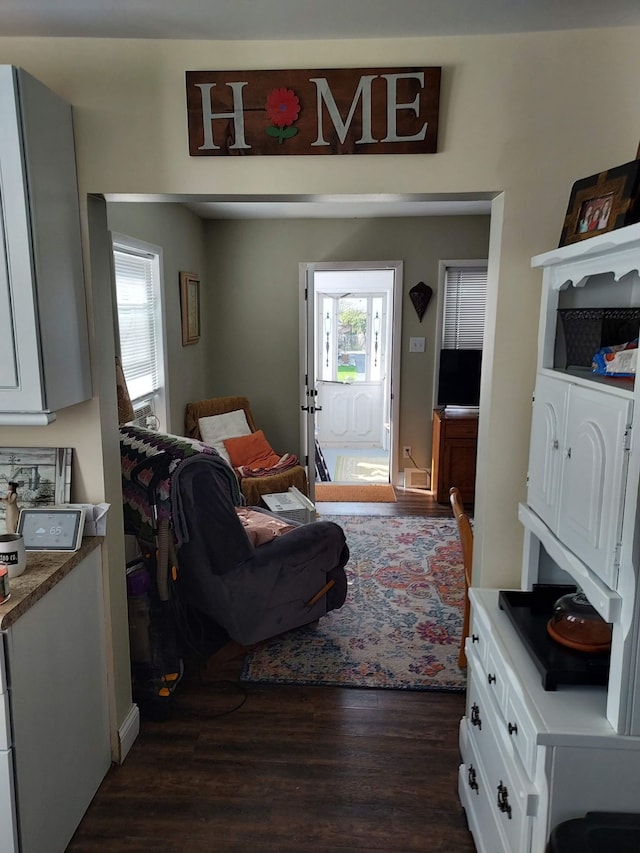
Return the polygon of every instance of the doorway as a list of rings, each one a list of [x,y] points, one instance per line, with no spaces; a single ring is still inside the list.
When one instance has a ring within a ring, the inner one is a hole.
[[[372,263],[301,264],[301,395],[301,432],[312,497],[316,480],[337,484],[389,483],[394,481],[397,468],[397,428],[399,361],[398,349],[402,286],[402,262]]]

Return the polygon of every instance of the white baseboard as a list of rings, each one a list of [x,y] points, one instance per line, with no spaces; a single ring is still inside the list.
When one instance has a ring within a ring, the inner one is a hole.
[[[119,754],[118,763],[122,764],[139,733],[140,727],[140,715],[138,706],[133,703],[123,723],[118,730]]]

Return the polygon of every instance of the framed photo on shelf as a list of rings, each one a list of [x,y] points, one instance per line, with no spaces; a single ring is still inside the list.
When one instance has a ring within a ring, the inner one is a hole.
[[[637,222],[640,218],[640,160],[635,160],[625,164],[575,182],[572,188],[561,236],[559,246],[570,244]]]
[[[198,274],[187,272],[180,272],[180,287],[182,334],[182,346],[197,343],[200,337],[200,282]]]

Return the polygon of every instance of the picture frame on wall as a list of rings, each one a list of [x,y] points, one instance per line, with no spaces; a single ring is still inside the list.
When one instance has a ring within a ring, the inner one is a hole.
[[[7,512],[17,515],[18,508],[40,508],[70,503],[73,448],[37,447],[1,447],[0,452],[0,533],[7,532]],[[10,502],[15,505],[10,509]]]
[[[182,346],[198,343],[200,336],[200,279],[197,274],[189,272],[180,272],[180,289],[182,332]]]
[[[640,160],[634,160],[622,165],[577,181],[573,184],[559,244],[560,247],[587,239],[637,222],[640,218]]]

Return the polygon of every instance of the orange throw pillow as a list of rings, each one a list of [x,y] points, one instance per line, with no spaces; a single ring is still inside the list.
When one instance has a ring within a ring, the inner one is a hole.
[[[233,467],[237,468],[243,466],[253,469],[274,467],[278,462],[280,458],[271,447],[266,439],[262,430],[258,430],[248,435],[225,439],[224,445],[228,453]]]

